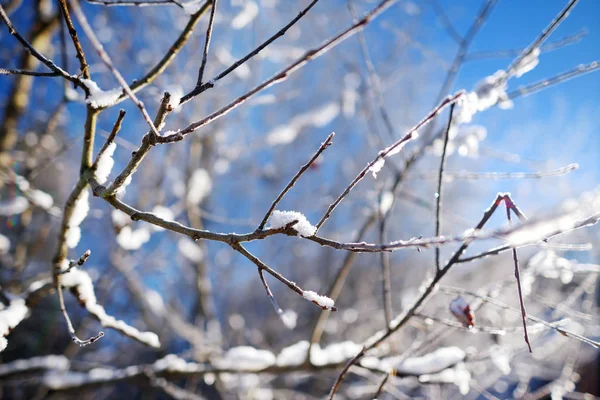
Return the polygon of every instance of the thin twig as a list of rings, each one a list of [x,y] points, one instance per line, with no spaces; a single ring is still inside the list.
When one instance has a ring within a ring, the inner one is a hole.
[[[120,73],[115,67],[110,57],[105,51],[103,46],[96,36],[93,30],[83,12],[79,4],[79,0],[70,0],[70,3],[77,18],[88,38],[94,47],[99,56],[115,77],[123,89],[139,109],[148,125],[150,126],[152,132],[158,137],[160,135],[156,127],[147,112],[143,104],[137,97],[127,83]]]
[[[464,61],[473,61],[491,58],[511,57],[517,57],[526,49],[520,48],[521,49],[498,50],[470,52]],[[570,45],[578,42],[588,34],[587,30],[583,29],[573,35],[570,35],[561,39],[545,44],[540,47],[540,51],[543,53],[553,51]]]
[[[304,165],[299,170],[273,202],[258,227],[258,230],[262,230],[265,226],[268,220],[272,213],[276,208],[279,203],[287,193],[295,184],[302,175],[314,162],[327,147],[332,144],[332,140],[336,133],[332,132],[321,145],[319,148],[309,161]]]
[[[406,142],[410,141],[418,130],[428,123],[441,111],[448,106],[454,103],[463,96],[464,92],[460,91],[452,96],[449,96],[441,101],[439,105],[434,108],[429,114],[412,128],[408,132],[404,137],[400,139],[390,146],[379,152],[378,156],[368,164],[346,188],[334,202],[330,205],[325,213],[316,226],[317,232],[335,209],[341,202],[369,171],[375,163],[385,159],[389,154],[394,152],[397,148],[401,148]]]
[[[452,120],[455,104],[452,104],[450,108],[448,123],[445,130],[442,154],[438,174],[438,179],[436,197],[435,220],[435,236],[440,236],[442,227],[441,215],[442,211],[443,178],[446,161],[446,157],[449,140],[449,135],[452,124]],[[435,261],[436,271],[440,271],[440,247],[435,247]]]
[[[573,69],[557,75],[553,77],[545,79],[523,87],[520,87],[515,90],[508,93],[507,94],[508,99],[512,99],[529,95],[550,87],[563,82],[600,69],[600,61],[594,61],[586,65],[581,65]]]
[[[200,66],[196,85],[197,87],[201,85],[205,68],[207,61],[208,53],[210,45],[215,16],[216,12],[216,8],[218,0],[211,0],[212,5],[210,14],[209,21],[206,33],[205,44],[203,52],[201,66]]]
[[[80,67],[82,76],[86,79],[90,79],[90,75],[88,69],[88,65],[81,44],[77,35],[77,31],[74,27],[67,5],[66,0],[59,0],[59,4],[64,20],[66,24],[75,49],[77,58],[80,63]]]
[[[265,271],[278,280],[283,283],[287,286],[302,297],[305,291],[299,287],[296,283],[289,280],[279,273],[269,267],[259,259],[247,250],[239,243],[234,243],[230,246],[256,265],[260,269]],[[316,303],[314,304],[325,310],[333,311],[337,311],[337,307],[326,307]]]
[[[22,36],[19,33],[13,25],[5,11],[2,5],[0,5],[0,16],[8,28],[10,34],[17,38],[17,39],[27,50],[32,55],[39,60],[55,73],[72,82],[78,86],[85,87],[78,78],[70,74],[58,66],[52,61],[41,54]],[[87,91],[87,88],[83,89]]]
[[[170,141],[177,141],[182,139],[186,135],[193,132],[197,129],[210,123],[228,113],[256,94],[273,85],[284,81],[292,74],[308,63],[324,54],[328,51],[346,40],[357,32],[361,30],[384,11],[398,0],[383,0],[380,4],[359,21],[341,33],[330,39],[320,46],[314,49],[307,51],[303,56],[287,67],[273,76],[225,106],[206,117],[187,126],[171,135]],[[201,86],[207,86],[210,81]],[[189,99],[193,92],[187,95]],[[186,100],[183,97],[182,103]]]
[[[378,399],[379,395],[383,392],[385,385],[391,375],[391,374],[387,373],[389,374],[385,374],[383,378],[381,380],[372,398],[374,399]]]
[[[276,33],[260,45],[245,56],[236,62],[209,81],[201,85],[198,84],[192,91],[182,97],[180,104],[182,104],[210,88],[214,87],[215,83],[223,78],[232,72],[240,66],[258,54],[270,44],[283,35],[307,13],[319,0],[314,0],[293,19]]]
[[[56,287],[58,294],[60,306],[61,311],[67,324],[68,331],[73,341],[80,346],[86,346],[95,342],[104,336],[104,332],[101,331],[96,335],[86,340],[80,339],[76,334],[69,316],[65,305],[62,286],[60,283],[60,277],[58,274],[56,277]],[[86,261],[90,254],[89,253],[89,249],[76,263],[82,260],[82,264]],[[56,271],[60,273],[64,271]]]
[[[549,36],[568,16],[579,0],[570,0],[568,4],[561,11],[540,34],[511,64],[507,70],[507,75],[506,79],[510,78],[515,72],[515,67],[520,64],[523,59],[531,54],[535,48],[538,48]]]
[[[54,72],[44,72],[30,71],[19,69],[12,69],[0,68],[0,75],[23,75],[41,77],[57,77],[62,76],[58,73]]]
[[[444,178],[446,182],[451,182],[455,180],[492,180],[515,179],[541,179],[545,178],[563,176],[577,170],[580,166],[576,163],[572,163],[562,167],[546,171],[530,172],[476,172],[458,171],[456,172],[444,171]],[[431,179],[438,178],[438,173],[417,175],[409,180],[426,179]]]
[[[344,367],[338,376],[329,394],[329,400],[333,400],[335,395],[344,377],[348,371],[351,366],[362,357],[365,353],[365,347],[363,347],[362,350],[346,363]]]
[[[517,283],[520,304],[524,331],[524,338],[527,345],[530,353],[532,353],[531,345],[528,334],[526,321],[527,315],[524,303],[522,289],[521,281],[520,279],[519,262],[516,248],[513,248],[512,251],[514,266],[514,273]],[[511,224],[511,210],[514,204],[511,198],[505,194],[504,201],[506,208],[506,213],[509,224]]]

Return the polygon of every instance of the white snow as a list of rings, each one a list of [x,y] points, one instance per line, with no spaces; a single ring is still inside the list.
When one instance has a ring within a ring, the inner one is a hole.
[[[117,319],[107,314],[104,308],[97,302],[91,277],[87,272],[74,267],[67,272],[61,275],[61,286],[74,290],[79,300],[83,305],[85,309],[97,318],[103,327],[111,328],[121,332],[126,335],[152,347],[157,348],[161,346],[157,335],[151,332],[141,332],[135,328],[130,326],[123,321]]]
[[[89,193],[87,189],[84,189],[77,199],[76,198],[71,217],[68,222],[68,226],[66,242],[69,248],[75,248],[79,243],[81,236],[81,232],[80,225],[87,216],[89,212]]]
[[[333,309],[334,307],[334,300],[328,297],[319,295],[319,294],[313,291],[309,291],[305,290],[304,292],[303,290],[303,297],[308,300],[319,305],[320,306],[326,309]]]
[[[28,191],[27,195],[32,203],[41,208],[45,210],[49,210],[53,207],[54,203],[53,197],[49,194],[39,189],[35,189]]]
[[[294,221],[298,222],[291,227],[299,234],[304,237],[309,237],[315,235],[316,228],[307,219],[302,213],[294,211],[284,211],[274,210],[269,219],[269,229],[277,229],[282,228]]]
[[[76,248],[81,238],[81,228],[77,226],[73,227],[69,227],[66,233],[66,243],[68,248]]]
[[[99,184],[104,184],[107,180],[109,176],[114,165],[113,155],[116,148],[116,142],[111,142],[106,148],[104,152],[101,154],[97,163],[97,168],[95,172],[95,177]]]
[[[29,316],[29,309],[25,304],[25,300],[11,295],[7,295],[10,300],[9,306],[5,306],[0,302],[0,352],[6,348],[8,343],[6,337],[21,321]]]
[[[284,324],[288,329],[292,330],[296,327],[297,323],[298,314],[293,310],[285,310],[280,316]]]
[[[117,242],[123,249],[128,250],[136,250],[140,248],[143,244],[147,243],[150,239],[150,232],[144,227],[133,230],[130,226],[124,226],[120,231],[116,238]]]
[[[90,79],[81,79],[80,81],[89,89],[90,95],[86,99],[86,103],[90,105],[94,108],[103,108],[111,106],[115,104],[123,92],[122,88],[117,88],[107,91],[101,90],[96,82]]]
[[[64,355],[49,355],[47,356],[42,356],[25,359],[19,359],[8,363],[0,364],[0,376],[14,374],[43,369],[60,370],[69,370],[70,362]]]
[[[468,93],[458,101],[458,111],[454,119],[454,124],[461,124],[471,122],[472,118],[476,113],[484,111],[497,104],[498,102],[507,98],[506,92],[507,84],[507,73],[503,70],[499,70],[494,74],[485,78],[477,84],[475,90]]]
[[[464,363],[460,362],[456,367],[444,370],[438,373],[421,375],[418,381],[425,383],[452,383],[458,386],[460,393],[464,396],[469,393],[471,376]]]
[[[8,253],[10,249],[11,243],[9,239],[5,236],[1,234],[0,235],[0,255]]]
[[[542,219],[531,220],[520,226],[510,233],[505,238],[509,245],[516,247],[544,239],[550,235],[559,232],[563,232],[571,230],[578,222],[585,220],[591,217],[600,217],[600,187],[595,190],[583,193],[578,199],[570,199],[564,202],[559,212]],[[591,220],[590,224],[598,221]]]
[[[380,172],[385,164],[385,158],[381,157],[380,156],[375,163],[369,167],[368,171],[371,172],[374,178],[377,178],[378,173]]]
[[[194,171],[189,179],[188,188],[187,200],[188,204],[193,205],[199,205],[202,200],[209,195],[213,187],[212,180],[208,172],[204,168],[199,168]]]
[[[329,364],[341,363],[355,356],[362,350],[362,346],[351,341],[345,341],[343,342],[334,343],[327,346],[323,349],[321,349],[319,344],[313,344],[311,351],[311,361],[314,365],[319,366]]]
[[[118,227],[122,227],[129,224],[131,220],[130,216],[120,210],[114,209],[111,214],[111,218],[114,225]]]
[[[531,52],[526,55],[515,65],[513,70],[516,77],[518,78],[528,72],[532,70],[537,66],[539,62],[540,48],[536,46]]]
[[[256,17],[258,15],[259,9],[258,5],[252,0],[247,0],[242,10],[235,16],[231,22],[231,28],[238,30],[243,28],[252,22]]]
[[[121,186],[117,189],[116,194],[121,195],[121,196],[125,194],[128,186],[132,181],[132,179],[133,173],[128,176],[127,177]]]
[[[214,361],[215,364],[218,368],[229,369],[260,370],[276,364],[276,356],[272,353],[270,351],[257,349],[250,346],[240,346],[231,348],[224,354],[222,358]]]
[[[340,106],[335,102],[330,102],[296,116],[286,124],[275,127],[267,136],[266,140],[269,145],[282,145],[290,143],[294,141],[303,128],[314,127],[321,128],[332,122],[340,114]]]
[[[536,254],[529,260],[527,269],[524,274],[529,279],[529,275],[533,275],[531,281],[533,282],[538,275],[542,276],[548,279],[560,279],[563,284],[569,284],[576,273],[600,273],[600,265],[579,263],[577,260],[571,260],[558,256],[555,251],[548,249],[544,249]]]
[[[457,151],[460,156],[473,158],[477,158],[479,154],[479,143],[483,141],[487,135],[487,130],[484,126],[478,125],[453,125],[448,133],[449,139],[446,150],[447,157]],[[441,157],[443,150],[443,139],[436,139],[433,143],[431,148],[434,155]]]
[[[202,261],[204,257],[204,253],[202,249],[198,243],[187,237],[181,237],[178,242],[177,247],[179,251],[185,258],[194,263],[198,263]]]
[[[7,216],[18,215],[24,212],[29,206],[29,201],[25,197],[21,196],[17,196],[6,200],[0,201],[0,216]]]
[[[287,347],[282,349],[280,353],[277,356],[277,360],[276,364],[279,366],[296,366],[301,364],[305,361],[307,354],[309,346],[309,341],[303,340]]]
[[[383,215],[387,213],[390,209],[393,204],[394,200],[394,196],[393,192],[389,191],[384,191],[381,196],[379,207],[380,213]]]
[[[464,360],[466,355],[464,351],[458,347],[444,347],[436,350],[423,356],[419,357],[408,358],[396,366],[396,370],[401,373],[416,375],[431,374],[439,372]]]

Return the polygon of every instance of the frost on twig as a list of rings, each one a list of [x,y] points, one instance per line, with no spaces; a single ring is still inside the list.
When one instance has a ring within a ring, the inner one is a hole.
[[[283,228],[295,221],[298,221],[292,225],[292,229],[296,231],[300,236],[307,237],[314,236],[316,229],[307,219],[302,213],[294,211],[283,211],[275,210],[269,219],[269,229],[278,229]]]
[[[88,273],[75,267],[68,272],[61,275],[60,281],[62,286],[71,290],[85,309],[97,319],[103,327],[114,329],[125,335],[142,343],[155,348],[159,348],[160,344],[158,336],[151,332],[141,332],[135,328],[130,326],[123,321],[117,319],[107,314],[105,310],[97,301],[92,280]]]
[[[571,199],[564,202],[560,208],[559,212],[545,218],[540,218],[523,225],[506,235],[505,239],[510,246],[514,247],[537,242],[555,234],[569,231],[576,227],[595,224],[600,218],[600,188],[587,192],[581,195],[579,199]]]
[[[29,316],[30,310],[25,304],[25,300],[16,296],[9,294],[5,294],[6,298],[10,301],[8,305],[4,305],[4,303],[0,302],[0,352],[6,348],[8,343],[6,336],[23,320]]]

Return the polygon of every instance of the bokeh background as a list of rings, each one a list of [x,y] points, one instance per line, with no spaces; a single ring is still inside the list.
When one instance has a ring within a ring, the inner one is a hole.
[[[399,1],[366,27],[362,35],[381,87],[377,93],[357,34],[216,121],[178,143],[153,147],[122,199],[142,211],[164,205],[180,223],[217,232],[252,232],[276,196],[331,132],[336,131],[334,144],[317,160],[280,204],[279,209],[301,211],[313,223],[378,151],[422,119],[442,97],[461,89],[473,90],[482,79],[507,66],[529,45],[565,5],[565,1],[496,1],[447,86],[443,85],[460,49],[455,36],[464,37],[486,2]],[[221,243],[194,242],[173,232],[152,230],[146,222],[120,221],[108,203],[91,197],[91,211],[82,225],[82,239],[69,256],[76,259],[89,248],[93,255],[84,267],[94,279],[97,297],[111,315],[159,335],[163,347],[154,351],[111,330],[98,342],[83,348],[71,343],[55,294],[45,297],[8,337],[8,348],[0,354],[2,362],[60,353],[71,360],[69,371],[86,371],[94,367],[120,368],[153,362],[170,353],[209,366],[229,348],[245,345],[277,352],[301,340],[308,340],[321,311],[274,280],[267,278],[281,307],[297,316],[295,329],[289,330],[275,313],[252,264]],[[442,234],[455,235],[473,227],[498,192],[508,192],[528,217],[550,213],[566,200],[597,195],[600,172],[600,73],[593,72],[524,96],[517,90],[600,58],[600,2],[582,0],[547,41],[535,69],[509,82],[508,93],[516,93],[512,109],[493,107],[481,113],[457,136],[455,150],[448,156]],[[0,75],[0,131],[3,136],[1,201],[6,203],[20,194],[7,177],[11,170],[53,197],[56,209],[45,210],[32,204],[20,214],[0,216],[1,232],[11,243],[1,256],[0,284],[3,291],[19,294],[28,283],[50,274],[62,206],[78,179],[85,113],[84,97],[55,77],[26,78],[15,95],[16,75]],[[390,378],[381,399],[421,396],[429,398],[513,398],[550,387],[542,396],[580,398],[585,391],[598,395],[598,351],[548,329],[534,334],[534,355],[527,354],[521,331],[508,329],[503,335],[472,332],[417,318],[385,344],[385,355],[426,354],[441,346],[458,346],[469,351],[470,393],[462,395],[454,384],[425,385],[412,378]],[[256,57],[169,116],[165,130],[177,130],[219,109],[353,23],[348,1],[320,1],[301,21]],[[142,76],[161,58],[191,17],[176,3],[135,8],[82,3],[82,7],[102,44],[128,83]],[[221,0],[218,6],[205,76],[211,78],[260,44],[294,17],[309,2]],[[570,329],[597,339],[597,268],[568,277],[527,264],[533,255],[547,250],[532,246],[519,251],[529,286],[526,304],[530,313],[548,321],[569,318]],[[349,340],[359,344],[384,326],[379,254],[358,254],[337,303],[339,310],[328,317],[321,345]],[[179,386],[208,398],[323,398],[340,371],[305,371],[287,374],[253,374],[173,379]],[[295,237],[277,236],[248,244],[248,249],[264,262],[304,288],[326,294],[347,254]],[[386,236],[389,241],[434,235],[434,209],[439,152],[431,145],[407,172],[387,221]],[[354,239],[408,159],[425,142],[417,140],[390,159],[376,180],[369,174],[335,212],[319,234],[345,243]],[[43,26],[36,48],[73,74],[79,66],[69,39],[61,46],[60,11],[54,1],[2,1],[18,31],[30,39]],[[6,398],[161,398],[167,395],[144,380],[87,386],[79,391],[53,391],[44,386],[43,372],[0,377],[0,385]],[[195,87],[208,21],[207,12],[171,65],[138,95],[153,115],[165,90],[179,96]],[[472,291],[491,290],[502,302],[519,307],[510,253],[456,266],[442,283]],[[411,305],[423,280],[434,271],[433,248],[393,252],[390,256],[393,315]],[[148,127],[133,103],[128,100],[99,114],[96,153],[122,108],[128,111],[117,139],[113,177],[127,164]],[[572,264],[598,264],[598,227],[590,227],[559,238],[556,242],[594,245],[587,251],[555,250]],[[348,375],[339,393],[346,398],[370,398],[382,374],[357,370]],[[23,68],[24,49],[3,25],[0,31],[0,68]],[[119,85],[78,28],[93,79],[105,90]],[[520,316],[487,304],[476,315],[482,325],[520,327]],[[67,305],[79,335],[87,338],[101,329],[68,293]],[[438,292],[421,313],[451,320],[447,307],[454,295]],[[510,359],[509,371],[498,368],[488,350],[493,345]],[[574,164],[579,168],[569,173],[540,178],[530,176]],[[375,0],[350,2],[360,17],[377,5]],[[203,340],[193,341],[170,321],[174,316]],[[531,174],[522,179],[489,179],[492,172]],[[364,236],[366,242],[381,243],[377,221]],[[501,242],[492,240],[473,244],[468,254],[475,254]],[[433,121],[430,133],[444,129],[447,111]],[[504,227],[506,218],[501,212],[490,220],[490,228]],[[123,237],[123,223],[140,234],[143,240]],[[391,122],[391,133],[382,119],[379,94]],[[457,245],[442,246],[442,258],[447,260]],[[10,107],[26,98],[23,108]],[[27,69],[45,70],[34,64]]]

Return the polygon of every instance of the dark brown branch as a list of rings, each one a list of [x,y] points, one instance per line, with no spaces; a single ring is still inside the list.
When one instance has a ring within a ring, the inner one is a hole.
[[[8,28],[10,34],[14,36],[26,49],[30,54],[46,65],[49,69],[78,86],[84,87],[80,80],[75,76],[73,76],[59,67],[52,61],[41,54],[22,36],[19,33],[13,25],[5,11],[2,5],[0,5],[0,16]],[[87,91],[87,88],[83,89]]]
[[[203,52],[201,66],[200,66],[197,80],[196,87],[201,86],[208,55],[211,39],[214,22],[216,12],[216,8],[218,0],[211,0],[212,3],[210,16],[208,25],[206,33],[205,44]]]
[[[68,29],[69,34],[72,40],[74,47],[76,51],[76,56],[80,63],[80,67],[82,76],[86,79],[90,79],[90,75],[88,69],[88,65],[81,44],[77,35],[77,31],[74,27],[67,5],[66,0],[59,0],[59,4],[63,17]]]

